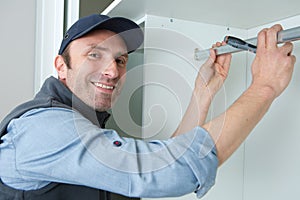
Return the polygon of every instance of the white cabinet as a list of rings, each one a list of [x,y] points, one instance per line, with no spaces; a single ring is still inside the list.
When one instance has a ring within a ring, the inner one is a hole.
[[[194,48],[209,48],[213,42],[222,40],[225,35],[234,35],[245,39],[255,37],[259,30],[279,22],[286,28],[300,26],[300,2],[295,0],[286,2],[277,0],[255,1],[240,1],[236,0],[220,1],[205,1],[188,0],[184,1],[174,0],[161,1],[157,0],[124,0],[114,2],[115,7],[109,7],[105,12],[112,16],[116,15],[130,18],[139,22],[144,22],[145,30],[143,80],[143,92],[142,113],[144,126],[142,136],[146,138],[167,138],[176,128],[184,112],[190,97],[196,75],[201,63],[193,59]],[[300,80],[299,61],[297,61],[294,76],[288,88],[274,103],[265,117],[254,130],[247,140],[219,170],[215,187],[202,199],[211,200],[221,200],[225,199],[236,200],[261,200],[270,199],[274,200],[291,199],[297,199],[300,194],[298,187],[300,179],[300,148],[298,144],[300,140],[300,127],[299,123],[300,115]],[[209,118],[213,117],[222,112],[244,91],[251,80],[250,68],[253,57],[250,53],[243,52],[234,54],[229,77],[213,103]],[[294,42],[295,55],[300,59],[300,42]],[[194,193],[183,197],[165,199],[178,199],[187,200],[196,199]]]
[[[148,138],[163,139],[169,137],[177,127],[185,111],[186,107],[189,102],[197,73],[204,60],[200,61],[196,61],[193,56],[194,48],[208,48],[214,43],[223,39],[224,35],[237,35],[244,38],[247,37],[247,31],[242,29],[183,20],[150,15],[145,18],[145,28],[144,59],[145,63],[144,68],[144,82],[145,86],[143,92],[144,97],[143,106],[143,115],[144,122],[143,137]],[[226,195],[228,199],[235,200],[239,200],[243,198],[243,176],[244,154],[244,146],[242,146],[219,171],[216,185],[203,199],[221,199]],[[245,79],[246,75],[247,57],[246,53],[240,53],[234,55],[230,74],[225,85],[220,91],[212,105],[208,118],[213,118],[225,110],[246,88],[246,83]],[[197,199],[193,193],[179,198],[186,200]]]

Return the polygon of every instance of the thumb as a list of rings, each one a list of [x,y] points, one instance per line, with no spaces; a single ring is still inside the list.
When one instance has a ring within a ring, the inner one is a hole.
[[[211,48],[210,51],[210,55],[208,59],[207,59],[203,65],[203,66],[207,67],[211,67],[214,63],[216,58],[216,54],[214,50]]]

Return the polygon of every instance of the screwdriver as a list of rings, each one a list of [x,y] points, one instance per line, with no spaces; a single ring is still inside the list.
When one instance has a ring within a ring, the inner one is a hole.
[[[246,41],[243,40],[239,38],[231,36],[225,36],[224,41],[229,45],[235,48],[243,50],[249,51],[253,53],[257,53],[256,52],[257,47],[256,46],[246,42]]]

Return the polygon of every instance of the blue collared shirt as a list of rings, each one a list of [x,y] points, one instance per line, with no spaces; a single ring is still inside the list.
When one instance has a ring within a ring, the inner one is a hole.
[[[81,185],[109,191],[132,197],[171,197],[184,195],[195,191],[200,198],[214,185],[218,163],[214,142],[206,131],[199,126],[187,133],[164,141],[160,140],[144,141],[119,136],[114,130],[100,129],[77,112],[62,108],[40,108],[29,111],[17,119],[13,119],[9,124],[7,129],[8,133],[1,138],[3,142],[0,146],[0,177],[4,183],[16,189],[29,190],[42,188],[52,182],[58,182]]]

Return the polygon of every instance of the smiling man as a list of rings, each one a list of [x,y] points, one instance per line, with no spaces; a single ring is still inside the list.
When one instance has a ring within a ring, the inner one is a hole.
[[[79,19],[66,33],[54,62],[59,78],[51,77],[47,79],[34,99],[15,108],[0,124],[1,141],[0,146],[0,199],[13,200],[21,199],[40,200],[83,200],[111,200],[110,192],[132,197],[168,197],[179,196],[194,192],[201,197],[214,185],[217,169],[241,144],[267,111],[274,99],[280,95],[289,83],[296,59],[292,54],[292,43],[287,43],[277,48],[276,35],[282,29],[279,24],[259,32],[256,58],[252,64],[253,82],[249,87],[225,113],[207,123],[205,121],[208,109],[213,98],[227,77],[231,60],[231,55],[216,56],[214,51],[210,50],[210,57],[203,65],[198,74],[190,104],[178,128],[169,140],[144,141],[125,137],[120,137],[116,131],[105,129],[105,123],[109,115],[106,111],[111,108],[121,91],[125,78],[128,54],[136,50],[143,43],[143,33],[137,24],[127,19],[118,17],[113,18],[96,14]],[[220,46],[225,44],[217,43],[212,46]]]
[[[126,45],[121,37],[112,31],[106,30],[96,30],[72,42],[62,54],[57,56],[55,60],[55,66],[57,70],[59,78],[74,94],[89,106],[98,111],[105,111],[111,108],[112,103],[120,93],[125,80],[126,70],[126,66],[128,58],[127,49]],[[71,60],[66,62],[66,61],[72,54]]]

